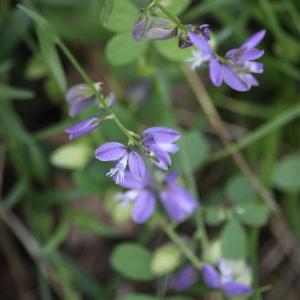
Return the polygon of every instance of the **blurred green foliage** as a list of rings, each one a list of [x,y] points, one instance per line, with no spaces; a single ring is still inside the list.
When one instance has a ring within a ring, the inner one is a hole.
[[[210,23],[215,33],[214,39],[220,52],[238,46],[252,33],[261,28],[266,28],[268,33],[263,44],[265,71],[259,78],[260,86],[245,94],[234,93],[226,87],[214,88],[203,74],[203,79],[214,101],[237,138],[233,146],[224,149],[220,148],[218,140],[211,131],[207,118],[198,106],[186,83],[180,67],[185,58],[190,55],[190,49],[180,50],[175,40],[152,42],[135,42],[131,36],[131,29],[139,9],[150,2],[134,0],[26,0],[18,2],[30,8],[29,15],[8,0],[1,0],[0,5],[0,108],[1,161],[5,161],[4,177],[0,175],[3,188],[1,207],[15,213],[21,208],[23,220],[41,249],[31,271],[37,275],[39,286],[38,299],[54,299],[51,282],[42,270],[47,267],[61,288],[60,295],[62,299],[103,299],[146,300],[155,299],[156,284],[147,286],[146,292],[118,296],[117,287],[137,281],[159,282],[182,263],[176,250],[161,251],[161,238],[153,244],[155,230],[151,224],[128,235],[121,230],[128,226],[129,210],[122,210],[114,200],[117,189],[113,182],[104,175],[109,168],[92,157],[95,147],[108,140],[125,140],[114,124],[108,123],[101,126],[101,131],[69,144],[62,131],[70,122],[64,97],[67,87],[81,81],[57,46],[56,35],[68,44],[87,71],[98,81],[104,81],[117,94],[118,100],[114,110],[127,126],[137,132],[148,126],[161,125],[180,127],[183,134],[180,144],[182,152],[174,158],[174,169],[181,169],[186,186],[194,188],[188,177],[195,174],[201,196],[206,225],[217,230],[224,256],[233,259],[250,258],[250,232],[267,224],[270,214],[269,208],[257,195],[246,178],[241,175],[228,155],[241,148],[259,177],[267,187],[274,189],[283,209],[286,221],[299,240],[300,234],[299,212],[300,124],[299,84],[300,78],[300,3],[296,0],[273,1],[269,0],[209,0],[197,1],[169,0],[169,9],[187,23]],[[96,273],[92,276],[65,250],[70,232],[74,227],[82,233],[92,234],[109,245],[109,254],[102,249],[95,249],[96,255],[105,255],[110,264],[107,268],[107,277]],[[102,219],[96,214],[76,208],[76,204],[90,198],[96,198],[100,209],[110,216]],[[138,94],[142,78],[150,88]],[[175,295],[161,299],[182,300],[194,299]],[[95,113],[97,108],[93,107],[86,114]]]

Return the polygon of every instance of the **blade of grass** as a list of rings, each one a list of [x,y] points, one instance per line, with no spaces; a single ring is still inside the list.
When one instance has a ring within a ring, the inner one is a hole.
[[[287,124],[300,116],[300,105],[296,105],[296,106],[285,111],[281,113],[277,116],[273,118],[247,136],[243,138],[238,142],[229,146],[216,153],[211,155],[208,159],[210,161],[214,161],[219,159],[224,158],[251,145]]]

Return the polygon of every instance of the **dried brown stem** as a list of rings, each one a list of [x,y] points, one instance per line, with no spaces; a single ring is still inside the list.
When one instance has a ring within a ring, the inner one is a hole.
[[[206,113],[211,124],[223,143],[226,147],[231,145],[231,137],[228,131],[227,131],[219,114],[212,102],[202,82],[199,78],[197,74],[193,71],[183,66],[182,69],[189,84],[194,92],[199,103],[202,107],[205,113]],[[234,160],[240,169],[243,173],[248,179],[251,184],[256,191],[266,202],[269,206],[275,213],[280,214],[280,209],[272,195],[265,187],[254,173],[242,154],[241,152],[237,151],[231,154]]]

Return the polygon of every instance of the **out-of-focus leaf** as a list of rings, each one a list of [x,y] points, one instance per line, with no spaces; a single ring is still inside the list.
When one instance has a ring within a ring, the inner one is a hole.
[[[29,8],[22,5],[18,5],[18,8],[22,11],[34,21],[43,31],[43,32],[47,32],[47,34],[52,35],[53,33],[53,29],[47,20],[48,19],[46,19],[35,11]]]
[[[151,264],[151,269],[155,274],[160,275],[166,274],[171,272],[177,268],[180,264],[181,256],[181,254],[177,248],[172,244],[166,244],[156,249],[153,255],[152,261]]]
[[[285,157],[277,162],[274,168],[272,182],[273,180],[273,183],[277,188],[286,192],[299,192],[300,190],[299,169],[300,171],[300,153],[295,153],[297,154],[292,154]]]
[[[205,210],[205,219],[207,224],[214,226],[221,224],[225,219],[226,216],[224,208],[221,207],[216,205],[208,205]]]
[[[49,255],[55,250],[62,244],[66,237],[69,232],[69,224],[65,221],[63,221],[58,227],[51,235],[49,240],[47,242],[43,247],[42,250],[42,254],[46,256]]]
[[[185,49],[181,49],[178,47],[178,43],[177,39],[168,39],[170,40],[157,41],[153,42],[155,47],[161,55],[168,59],[172,61],[178,62],[182,62],[187,58],[192,56],[191,51],[189,48]]]
[[[82,142],[79,143],[77,142],[66,144],[59,147],[51,154],[50,159],[51,162],[54,166],[65,169],[75,170],[84,168],[88,162],[91,156],[92,152],[91,148],[87,144]]]
[[[86,213],[80,212],[73,210],[69,213],[69,216],[72,222],[77,226],[79,230],[88,232],[92,232],[97,234],[101,236],[111,237],[115,237],[119,235],[119,233],[116,229],[112,228],[98,220],[96,216]]]
[[[66,77],[54,42],[52,38],[47,35],[47,33],[42,30],[38,27],[37,28],[37,33],[41,50],[41,54],[48,68],[50,73],[53,77],[57,84],[60,88],[62,94],[65,94],[67,87]]]
[[[22,88],[16,87],[0,84],[0,96],[2,99],[17,100],[24,100],[33,98],[34,94],[33,91],[27,90]]]
[[[112,12],[106,23],[106,27],[112,31],[117,32],[131,32],[132,29],[134,25],[134,23],[138,13],[138,9],[137,8],[131,1],[127,0],[117,0],[114,4]]]
[[[268,218],[270,214],[270,210],[268,206],[264,204],[254,203],[244,203],[246,204],[241,204],[236,207],[236,210],[240,220],[244,223],[251,226],[262,226],[266,224],[268,220]]]
[[[183,158],[187,160],[190,167],[194,170],[200,167],[201,163],[203,163],[208,153],[208,144],[205,139],[203,135],[197,130],[192,130],[184,133],[179,141],[180,148],[181,146],[181,151],[185,151],[185,157],[179,156],[175,157],[174,162],[175,168],[180,166],[179,162],[184,163]]]
[[[160,3],[163,6],[169,11],[173,14],[175,15],[179,15],[180,14],[190,5],[191,1],[192,0],[161,0]]]
[[[143,294],[129,294],[119,299],[120,300],[155,300],[158,298],[155,296]]]
[[[114,269],[125,277],[131,279],[139,281],[147,281],[153,279],[154,275],[150,267],[152,257],[150,252],[145,248],[139,244],[131,243],[124,243],[117,246],[114,250],[111,256],[110,261],[111,264]]]
[[[248,179],[246,178],[242,175],[237,175],[233,177],[232,177],[226,185],[225,190],[225,194],[227,198],[235,203],[242,203],[254,201],[256,197],[256,193]]]
[[[102,5],[100,11],[100,20],[101,24],[105,26],[107,22],[107,21],[110,16],[112,12],[115,1],[116,0],[102,0]]]
[[[247,255],[247,241],[246,234],[245,230],[241,225],[236,219],[231,219],[225,226],[222,232],[221,239],[221,246],[223,255],[227,258],[236,259],[242,259],[246,257]]]
[[[19,202],[26,191],[28,186],[27,187],[27,183],[24,179],[20,179],[22,180],[17,181],[15,185],[13,187],[9,192],[8,194],[4,199],[5,207],[10,208],[10,209],[16,205]]]
[[[33,80],[38,79],[39,79],[47,74],[47,67],[44,61],[40,55],[34,55],[29,61],[26,68],[25,73],[26,78]]]
[[[105,50],[106,56],[110,63],[116,66],[125,65],[133,62],[137,60],[143,53],[146,50],[148,43],[147,41],[143,41],[137,42],[133,39],[130,33],[121,33],[123,34],[118,34],[111,38],[108,43]]]

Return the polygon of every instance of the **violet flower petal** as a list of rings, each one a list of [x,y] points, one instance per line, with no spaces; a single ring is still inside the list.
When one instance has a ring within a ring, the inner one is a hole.
[[[233,89],[237,91],[248,91],[250,88],[247,84],[242,81],[232,68],[227,65],[222,65],[222,74],[224,82]]]
[[[74,86],[69,89],[66,95],[66,99],[70,107],[69,114],[70,116],[74,116],[79,113],[83,111],[89,106],[92,104],[95,99],[95,97],[93,93],[87,84],[79,84]],[[100,88],[100,83],[98,83],[98,88]]]
[[[196,34],[192,32],[189,32],[188,34],[191,41],[194,45],[200,49],[204,56],[209,56],[213,57],[213,51],[211,47],[207,41],[204,38],[200,37]]]
[[[252,62],[248,61],[250,62],[246,62],[242,65],[250,71],[248,72],[257,73],[263,73],[264,69],[264,65],[265,64],[256,62]]]
[[[233,282],[229,282],[224,284],[223,285],[221,288],[225,294],[229,295],[230,296],[242,296],[251,293],[252,289],[250,286],[241,283]]]
[[[218,87],[219,86],[221,85],[223,80],[222,75],[222,68],[220,63],[215,59],[211,59],[210,61],[209,68],[210,78],[213,84]]]
[[[174,142],[179,139],[181,135],[180,134],[179,132],[171,128],[165,127],[161,127],[157,126],[159,127],[153,127],[146,129],[143,133],[144,137],[146,137],[146,139],[148,135],[154,139],[156,143],[170,143]]]
[[[250,48],[254,48],[261,42],[264,37],[266,33],[266,30],[261,30],[253,35],[245,42],[243,44],[241,47],[241,48],[243,47]]]
[[[203,264],[203,266],[201,268],[201,272],[203,280],[208,286],[214,289],[216,289],[220,288],[221,284],[221,281],[219,273],[218,273],[214,267],[208,264]]]
[[[93,116],[79,122],[65,129],[64,131],[69,134],[69,139],[71,140],[87,134],[95,129],[100,125],[101,121],[102,120],[98,117]]]
[[[186,266],[176,274],[175,278],[172,279],[170,283],[170,288],[174,289],[175,290],[182,291],[187,289],[194,285],[198,278],[198,275],[196,269],[192,266]]]
[[[147,24],[147,19],[144,17],[136,23],[135,24],[132,33],[134,39],[138,41],[140,41],[142,38],[146,28]]]
[[[169,185],[175,182],[176,178],[178,177],[178,173],[175,171],[171,171],[173,172],[170,172],[167,176],[165,180],[166,184]]]
[[[101,161],[113,161],[121,159],[126,153],[127,151],[126,147],[122,144],[117,142],[110,142],[103,144],[96,149],[96,158]]]
[[[161,169],[166,171],[166,169],[167,171],[172,162],[170,157],[167,152],[163,151],[157,147],[151,147],[149,150],[153,151],[155,155],[155,158],[152,160],[155,165]]]
[[[164,191],[160,192],[161,201],[166,211],[170,218],[176,221],[182,221],[186,218],[193,213],[197,205],[196,201],[193,197],[188,191],[176,184],[172,184],[167,187]]]
[[[133,176],[137,178],[143,178],[145,175],[145,164],[143,160],[140,155],[136,152],[131,152],[129,155],[128,163],[129,169]]]
[[[151,184],[151,179],[149,171],[146,170],[145,175],[143,178],[137,178],[132,175],[131,172],[127,171],[125,171],[124,175],[124,179],[122,183],[120,183],[121,186],[128,189],[142,190],[146,188],[147,186]]]
[[[132,217],[134,221],[135,222],[140,224],[146,222],[150,217],[153,213],[155,208],[156,203],[155,202],[155,196],[152,192],[148,191],[141,191],[138,196],[134,205],[133,210]]]

